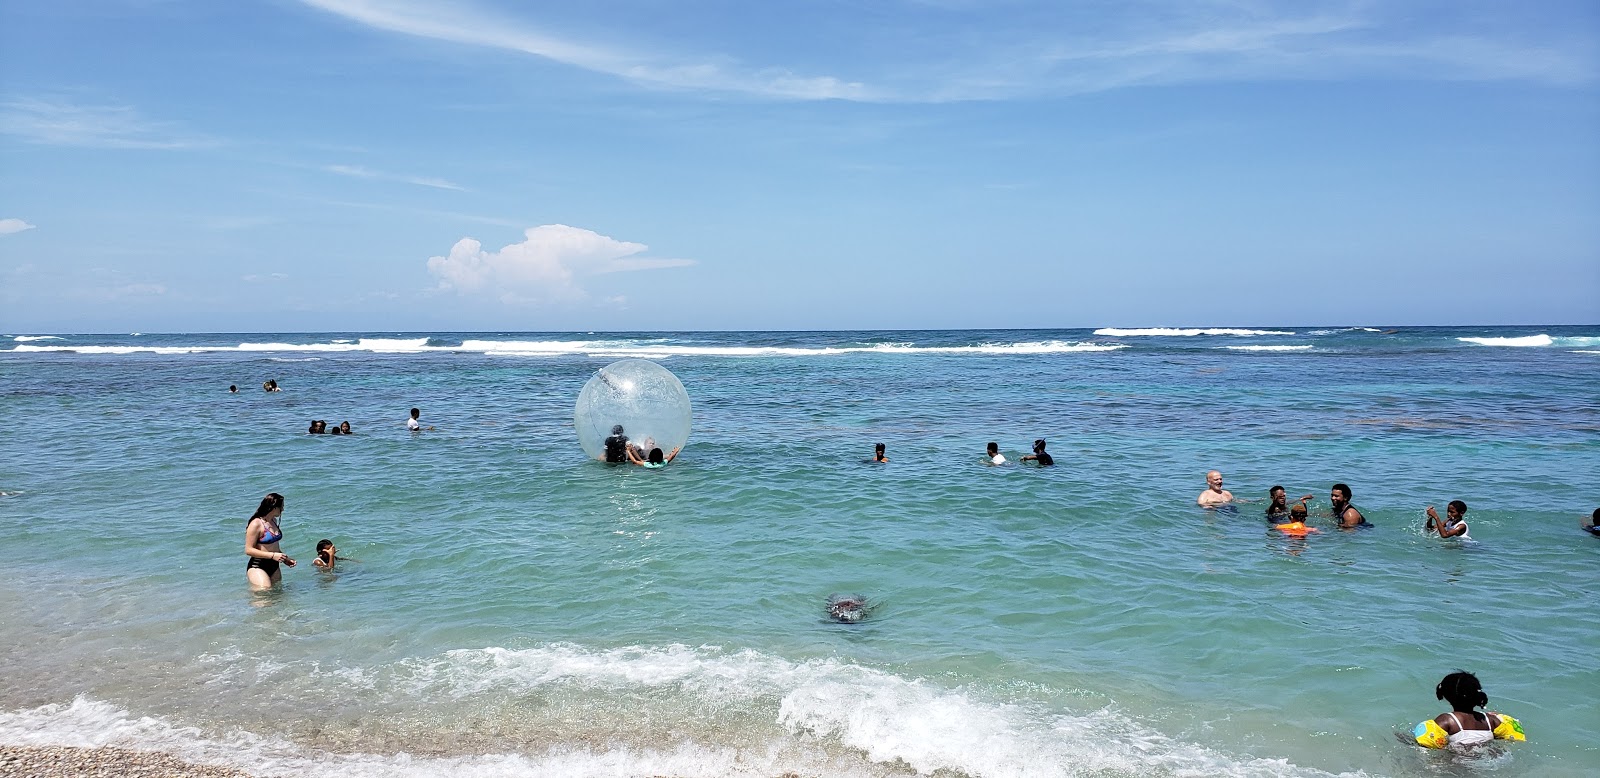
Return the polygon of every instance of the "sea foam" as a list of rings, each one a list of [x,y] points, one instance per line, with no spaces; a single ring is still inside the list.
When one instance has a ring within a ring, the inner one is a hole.
[[[1133,329],[1113,328],[1103,328],[1093,331],[1098,336],[1132,337],[1137,336],[1177,336],[1190,337],[1200,335],[1223,336],[1258,336],[1293,335],[1297,333],[1289,331],[1224,328],[1190,328],[1186,329],[1176,328],[1137,328]]]
[[[1537,347],[1550,346],[1554,344],[1554,340],[1547,334],[1540,334],[1531,336],[1509,337],[1460,337],[1458,341],[1487,346],[1516,347]]]

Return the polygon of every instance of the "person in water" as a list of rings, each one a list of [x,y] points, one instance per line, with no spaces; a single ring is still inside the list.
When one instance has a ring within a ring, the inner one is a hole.
[[[652,447],[647,455],[642,459],[636,454],[634,449],[629,449],[628,453],[631,463],[649,468],[660,468],[674,460],[682,447],[675,448],[668,454],[664,454],[659,447]]]
[[[274,379],[268,379],[263,384],[263,390],[266,392],[278,392],[282,390]]]
[[[1212,508],[1231,503],[1235,500],[1231,492],[1223,488],[1223,477],[1219,470],[1210,470],[1206,474],[1207,489],[1199,494],[1197,498],[1197,504],[1202,507]]]
[[[326,570],[334,570],[337,561],[355,561],[344,557],[337,556],[337,548],[330,539],[320,539],[316,546],[316,558],[313,563],[316,567]]]
[[[624,433],[624,425],[617,424],[612,427],[610,436],[605,439],[603,459],[607,464],[621,464],[629,461],[629,439]]]
[[[267,589],[281,581],[280,563],[293,567],[296,562],[281,550],[279,544],[283,537],[279,522],[284,506],[284,497],[276,493],[270,493],[265,496],[247,524],[245,543],[245,553],[247,557],[247,580],[253,589]]]
[[[324,431],[322,422],[318,420],[311,420],[308,430],[308,434],[322,434]]]
[[[889,461],[886,455],[886,448],[885,444],[880,442],[875,444],[873,457],[867,461],[871,463],[888,463]]]
[[[420,409],[414,407],[410,409],[410,415],[406,423],[408,430],[415,432],[419,432],[425,430],[430,431],[434,430],[434,426],[423,427],[420,423]]]
[[[1458,537],[1462,539],[1470,539],[1468,535],[1468,526],[1463,517],[1467,511],[1467,506],[1462,500],[1454,500],[1447,504],[1446,519],[1441,521],[1432,505],[1426,508],[1427,519],[1425,525],[1425,531],[1436,531],[1441,538],[1449,538]]]
[[[1054,465],[1053,457],[1045,451],[1046,441],[1043,439],[1036,439],[1033,444],[1032,449],[1033,453],[1021,457],[1021,461],[1026,462],[1031,461],[1036,462],[1039,467],[1049,467]]]
[[[231,393],[237,393],[238,389],[236,385],[230,385],[228,391]]]
[[[1332,505],[1332,516],[1338,523],[1340,527],[1346,529],[1360,527],[1368,527],[1373,526],[1366,521],[1363,514],[1350,503],[1353,495],[1349,486],[1342,483],[1335,483],[1330,490],[1330,498]]]
[[[1291,510],[1287,500],[1285,488],[1280,485],[1274,485],[1269,490],[1269,503],[1266,509],[1266,518],[1277,520],[1289,514]],[[1298,499],[1295,503],[1303,505],[1305,502],[1313,499],[1315,495],[1307,494]]]
[[[988,442],[986,449],[986,455],[987,463],[991,465],[1002,465],[1007,462],[1006,458],[1000,452],[996,442]]]
[[[1290,506],[1287,514],[1281,514],[1288,522],[1275,524],[1274,528],[1281,531],[1287,535],[1302,535],[1320,533],[1317,529],[1306,524],[1308,516],[1308,510],[1303,502],[1297,502]]]
[[[827,598],[826,607],[828,617],[835,622],[850,624],[859,623],[867,618],[870,609],[866,599],[858,595],[834,593]]]
[[[1461,669],[1444,677],[1436,687],[1436,698],[1449,702],[1453,710],[1417,725],[1413,734],[1416,743],[1429,748],[1459,750],[1469,750],[1497,739],[1521,741],[1527,740],[1518,721],[1510,716],[1498,713],[1476,710],[1487,705],[1488,699],[1475,675]]]
[[[1581,525],[1583,529],[1594,534],[1600,535],[1600,508],[1596,508],[1592,513],[1586,524]]]
[[[353,434],[349,421],[342,421],[337,428],[340,434],[349,435]]]

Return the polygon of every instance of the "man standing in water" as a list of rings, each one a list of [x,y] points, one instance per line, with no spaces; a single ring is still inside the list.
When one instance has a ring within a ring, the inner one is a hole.
[[[1348,485],[1341,483],[1335,483],[1330,490],[1330,499],[1332,503],[1332,516],[1339,524],[1340,528],[1353,528],[1363,526],[1371,526],[1360,511],[1350,504],[1353,495]]]
[[[1206,473],[1207,490],[1202,492],[1197,498],[1197,504],[1202,507],[1212,508],[1231,503],[1235,500],[1231,493],[1223,488],[1223,477],[1219,470],[1211,470]]]

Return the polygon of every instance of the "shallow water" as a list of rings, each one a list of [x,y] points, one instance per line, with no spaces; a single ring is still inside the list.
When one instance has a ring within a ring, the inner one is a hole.
[[[1600,502],[1600,328],[1476,328],[1392,332],[1315,327],[1204,333],[1134,331],[592,334],[325,334],[0,337],[0,493],[0,643],[10,647],[0,687],[0,742],[149,746],[267,774],[412,775],[1282,775],[1593,774],[1600,758],[1585,725],[1600,691],[1592,581],[1600,543],[1577,526]],[[695,405],[694,431],[680,460],[660,472],[586,462],[572,432],[573,400],[597,367],[630,355],[658,359],[684,382]],[[1391,735],[1443,710],[1431,687],[1456,666],[1478,672],[1496,708],[1520,717],[1531,742],[1470,762],[1399,745]],[[1259,503],[1211,513],[1193,507],[1211,466],[1240,497],[1258,498],[1275,482],[1326,507],[1329,484],[1346,481],[1375,529],[1288,538],[1265,527]],[[268,490],[287,496],[284,549],[301,560],[277,591],[251,595],[243,581],[243,520]],[[1470,504],[1471,543],[1424,537],[1421,509],[1459,498]],[[1047,437],[1058,468],[980,464],[990,439],[1015,463],[1034,437]],[[830,622],[825,597],[844,590],[869,596],[874,611],[861,625]],[[357,560],[325,574],[308,564],[322,536]],[[350,438],[303,434],[311,418],[352,422]],[[438,430],[413,436],[403,426],[410,406]],[[876,441],[888,444],[889,465],[863,464]]]

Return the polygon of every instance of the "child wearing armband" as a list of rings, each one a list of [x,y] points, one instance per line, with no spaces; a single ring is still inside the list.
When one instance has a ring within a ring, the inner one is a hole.
[[[1418,746],[1436,749],[1468,750],[1496,739],[1522,741],[1526,739],[1519,722],[1510,716],[1492,712],[1481,712],[1476,709],[1486,706],[1488,699],[1476,677],[1470,673],[1459,670],[1446,676],[1436,687],[1436,698],[1448,701],[1452,707],[1452,711],[1418,724],[1412,733]]]

